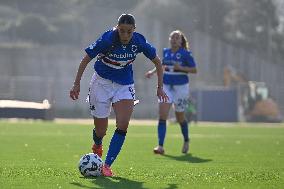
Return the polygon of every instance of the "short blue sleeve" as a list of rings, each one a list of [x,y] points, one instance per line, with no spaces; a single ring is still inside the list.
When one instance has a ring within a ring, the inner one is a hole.
[[[142,52],[148,59],[152,60],[157,56],[156,53],[156,49],[149,43],[147,41],[143,35],[135,32],[135,34],[138,39],[139,46],[140,48],[140,52]]]
[[[152,60],[157,56],[156,53],[156,49],[150,44],[146,41],[143,45],[142,43],[142,51],[145,56],[149,59]]]
[[[192,55],[192,52],[188,51],[186,51],[185,56],[185,61],[187,66],[190,67],[196,67],[196,64],[194,59]]]
[[[107,37],[107,32],[105,33],[95,42],[85,49],[85,51],[88,55],[89,57],[93,59],[94,58],[100,53],[104,52],[104,50],[106,50],[111,44],[108,38]]]

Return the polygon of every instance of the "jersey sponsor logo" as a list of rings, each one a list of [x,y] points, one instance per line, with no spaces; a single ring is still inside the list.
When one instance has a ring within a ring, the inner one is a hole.
[[[163,60],[163,65],[171,65],[178,64],[182,65],[182,62],[181,61],[167,60]]]
[[[124,59],[127,58],[133,58],[137,55],[134,53],[135,54],[131,53],[126,53],[126,52],[122,54],[119,54],[111,53],[107,56],[114,58]]]

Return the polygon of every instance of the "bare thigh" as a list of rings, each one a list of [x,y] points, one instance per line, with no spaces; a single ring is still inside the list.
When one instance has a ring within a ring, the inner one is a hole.
[[[183,112],[175,112],[177,122],[179,123],[183,123],[185,120],[185,113]]]
[[[113,104],[113,108],[116,116],[116,125],[118,129],[125,131],[127,131],[127,130],[131,116],[133,111],[134,105],[134,103],[132,99],[124,99],[126,100],[121,100]]]
[[[163,120],[167,120],[169,112],[170,109],[172,104],[168,103],[159,103],[159,119]]]

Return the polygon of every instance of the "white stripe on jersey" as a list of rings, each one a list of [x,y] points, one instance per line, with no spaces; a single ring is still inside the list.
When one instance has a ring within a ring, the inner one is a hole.
[[[127,61],[116,61],[111,59],[107,57],[103,57],[105,58],[111,62],[117,63],[121,65],[120,66],[116,65],[106,62],[105,62],[103,58],[102,57],[101,62],[112,68],[117,69],[121,69],[125,67],[123,66],[126,66],[128,62],[131,62],[129,65],[132,64],[132,63],[135,59],[134,59]]]
[[[106,61],[101,60],[101,62],[112,68],[117,69],[122,69],[123,67],[118,66],[111,64],[104,62]]]
[[[187,73],[183,72],[174,72],[164,71],[164,74],[173,75],[187,75]]]
[[[125,61],[120,61],[114,60],[106,56],[104,58],[108,59],[109,61],[118,63],[122,65],[123,66],[127,64],[128,62],[132,62],[136,59],[135,58]]]
[[[169,65],[165,67],[169,70],[165,70],[164,72],[165,74],[174,75],[187,75],[187,73],[183,72],[174,72],[174,66],[170,65],[169,67]]]

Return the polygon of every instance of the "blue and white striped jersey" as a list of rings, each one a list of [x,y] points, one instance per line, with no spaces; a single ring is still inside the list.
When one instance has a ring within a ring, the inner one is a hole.
[[[134,84],[133,75],[133,71],[132,64],[136,57],[138,53],[142,52],[145,56],[151,60],[156,57],[156,49],[150,44],[146,40],[144,36],[136,32],[133,33],[133,37],[127,45],[121,44],[118,37],[118,30],[114,29],[105,32],[97,41],[85,49],[90,58],[94,58],[98,56],[96,61],[94,65],[94,68],[98,75],[103,78],[108,79],[119,84],[123,85]]]
[[[191,52],[183,48],[181,48],[177,51],[176,52],[172,52],[170,48],[165,48],[163,51],[163,65],[165,66],[165,70],[163,80],[164,84],[171,85],[180,85],[185,84],[189,82],[189,78],[187,73],[174,70],[174,64],[179,64],[182,66],[192,67],[196,67],[196,65],[193,57]]]

